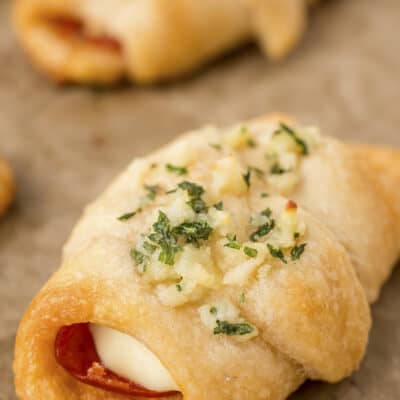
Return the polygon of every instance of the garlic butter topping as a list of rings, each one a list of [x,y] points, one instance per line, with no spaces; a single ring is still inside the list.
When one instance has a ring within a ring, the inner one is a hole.
[[[307,248],[304,238],[306,227],[299,215],[296,203],[280,196],[290,194],[300,180],[300,167],[303,159],[318,147],[318,133],[306,128],[295,128],[282,124],[261,131],[257,126],[253,131],[246,126],[236,127],[218,134],[203,159],[197,155],[195,161],[191,163],[187,153],[187,164],[181,164],[182,158],[178,156],[162,165],[151,163],[150,168],[161,183],[144,185],[144,194],[138,208],[119,216],[120,221],[126,223],[140,213],[144,212],[151,223],[145,226],[141,234],[133,239],[134,244],[131,250],[131,257],[139,274],[152,288],[162,304],[173,308],[192,302],[201,302],[209,294],[216,292],[224,286],[241,287],[257,277],[259,270],[264,272],[271,268],[283,268],[299,259]],[[201,321],[216,335],[236,336],[242,340],[251,339],[258,334],[257,328],[240,316],[240,309],[230,302],[222,299],[218,304],[207,304],[199,308]],[[263,207],[250,212],[247,198],[261,196]],[[174,181],[174,187],[164,187],[164,182],[169,182]],[[247,161],[254,160],[255,166]]]

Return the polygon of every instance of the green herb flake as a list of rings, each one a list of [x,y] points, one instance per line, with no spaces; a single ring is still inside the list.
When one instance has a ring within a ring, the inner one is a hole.
[[[276,162],[271,166],[270,171],[270,173],[274,175],[281,175],[287,173],[291,171],[290,169],[286,169],[282,168],[278,162]]]
[[[209,146],[213,148],[218,151],[221,151],[222,149],[222,148],[221,144],[215,143],[209,143]]]
[[[136,265],[140,265],[144,263],[146,258],[146,256],[142,253],[138,251],[134,248],[132,248],[130,252],[130,254],[131,258],[135,261]]]
[[[265,174],[263,170],[257,167],[254,167],[250,166],[249,168],[252,172],[256,173],[255,174],[258,178],[262,178],[264,175]]]
[[[213,333],[216,335],[219,334],[224,334],[228,336],[241,336],[252,333],[255,330],[252,326],[247,323],[231,323],[227,321],[222,321],[218,320],[216,321],[217,325],[214,329]]]
[[[144,185],[144,187],[147,192],[146,197],[145,195],[145,200],[150,201],[154,200],[157,194],[160,190],[161,189],[159,185]]]
[[[295,232],[294,235],[294,239],[298,239],[300,237],[300,233],[299,232]]]
[[[257,249],[245,246],[243,250],[245,254],[249,257],[253,258],[257,256],[258,252]]]
[[[304,252],[307,244],[305,243],[304,243],[300,245],[296,245],[296,246],[292,248],[290,255],[291,253],[291,258],[293,261],[298,260],[299,260],[301,256]]]
[[[195,183],[187,181],[184,181],[180,183],[179,182],[178,186],[180,189],[185,190],[188,192],[189,196],[195,197],[199,197],[203,195],[204,193],[204,189],[202,186],[198,185]]]
[[[186,190],[191,198],[187,203],[197,213],[205,213],[208,211],[208,207],[204,200],[201,198],[204,193],[204,189],[203,187],[192,182],[184,181],[178,184],[178,186],[181,190]]]
[[[261,215],[266,217],[269,218],[271,217],[272,213],[271,207],[270,209],[269,207],[265,209],[261,212]]]
[[[260,225],[255,232],[253,232],[250,236],[250,240],[254,242],[258,242],[261,238],[269,234],[275,227],[275,220],[272,219],[264,224]]]
[[[240,296],[239,301],[241,304],[245,303],[246,299],[246,296],[244,292],[242,292]]]
[[[143,248],[148,252],[146,253],[152,254],[156,251],[157,247],[156,246],[151,244],[150,242],[146,241],[143,244]]]
[[[247,142],[248,147],[253,148],[257,147],[257,143],[253,140],[255,139],[249,138]]]
[[[270,218],[272,215],[272,210],[269,208],[264,209],[260,214],[265,217],[268,218],[268,221],[258,227],[256,231],[253,232],[250,236],[250,240],[254,242],[258,242],[261,238],[269,234],[275,227],[275,220]]]
[[[303,155],[308,155],[309,153],[309,149],[307,143],[302,139],[299,136],[295,131],[295,130],[284,123],[281,122],[279,125],[280,125],[280,129],[274,133],[276,134],[280,134],[278,133],[284,132],[291,136],[292,138],[299,147]]]
[[[136,211],[130,212],[124,214],[119,217],[118,218],[119,221],[126,221],[130,219],[136,215],[139,211],[137,209]]]
[[[269,194],[265,192],[261,193],[260,197],[262,198],[266,198],[269,197]]]
[[[182,292],[182,290],[183,290],[181,285],[180,284],[176,284],[176,288],[178,292]]]
[[[166,192],[167,195],[172,194],[177,192],[177,191],[176,187],[175,189],[170,190]]]
[[[166,214],[159,210],[159,214],[157,222],[153,224],[153,231],[148,237],[148,239],[161,249],[159,257],[159,261],[165,264],[169,265],[173,265],[175,261],[175,255],[183,249],[178,245],[176,236],[174,234],[170,225],[170,222]]]
[[[248,169],[245,175],[244,173],[242,176],[248,189],[250,188],[251,184],[251,172],[252,172],[251,168],[248,168]]]
[[[283,263],[287,264],[287,262],[281,249],[277,249],[272,246],[271,244],[267,244],[267,246],[272,257],[280,259]]]
[[[210,314],[216,315],[218,310],[217,309],[215,306],[210,307],[210,311],[209,309]]]
[[[198,247],[200,246],[199,240],[208,240],[209,237],[213,230],[211,226],[205,221],[198,221],[196,222],[185,222],[173,228],[173,234],[178,235],[187,243],[191,243]]]
[[[223,210],[223,202],[221,201],[215,204],[214,205],[213,207],[218,210],[220,211]]]
[[[207,213],[208,209],[208,207],[203,199],[199,198],[192,198],[189,202],[188,200],[188,204],[197,214],[202,213]]]
[[[177,166],[169,163],[165,165],[167,166],[166,167],[167,171],[174,173],[175,173],[178,175],[185,175],[189,172],[188,171],[187,167],[183,166]]]
[[[236,235],[227,235],[228,243],[224,244],[224,248],[225,247],[231,248],[236,250],[240,250],[242,246],[237,240]]]

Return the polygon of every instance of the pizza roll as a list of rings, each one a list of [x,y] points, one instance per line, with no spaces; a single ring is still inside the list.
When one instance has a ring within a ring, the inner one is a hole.
[[[15,188],[13,176],[10,168],[6,162],[0,159],[0,216],[5,213],[5,212],[9,207],[15,195]]]
[[[254,37],[258,38],[267,56],[273,59],[281,59],[290,52],[303,34],[307,17],[307,0],[204,0],[200,2],[193,0],[137,0],[133,2],[128,0],[67,0],[17,0],[15,4],[14,21],[18,37],[35,64],[56,80],[89,83],[110,83],[125,77],[140,83],[148,83],[169,79],[191,72],[217,56],[250,40]]]
[[[22,400],[34,398],[81,400],[145,398],[204,400],[283,400],[308,378],[335,382],[351,374],[359,365],[365,352],[371,320],[368,302],[375,300],[400,251],[399,214],[392,206],[399,177],[393,173],[390,184],[383,182],[381,172],[400,163],[399,153],[394,153],[390,164],[372,162],[366,152],[319,134],[316,128],[303,126],[283,116],[276,115],[222,129],[211,126],[187,134],[157,152],[135,161],[85,212],[64,248],[62,265],[35,298],[23,318],[18,331],[14,365],[17,393]]]

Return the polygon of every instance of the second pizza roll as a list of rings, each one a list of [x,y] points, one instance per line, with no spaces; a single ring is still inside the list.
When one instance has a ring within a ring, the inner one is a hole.
[[[299,41],[305,28],[307,16],[307,2],[303,0],[173,0],[85,0],[19,0],[15,2],[14,21],[18,37],[35,64],[56,80],[86,83],[110,83],[125,77],[140,83],[148,83],[177,77],[195,70],[217,56],[254,38],[258,38],[266,54],[273,59],[280,59],[289,53]]]

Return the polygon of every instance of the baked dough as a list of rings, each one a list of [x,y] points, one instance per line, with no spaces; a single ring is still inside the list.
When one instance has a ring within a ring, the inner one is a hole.
[[[12,202],[15,195],[15,188],[14,181],[11,170],[8,164],[4,161],[0,159],[0,216],[6,212]]]
[[[393,150],[389,159],[385,157],[386,150],[365,149],[348,145],[304,127],[282,115],[273,115],[223,130],[210,127],[186,134],[171,144],[145,158],[135,160],[128,168],[85,212],[64,248],[62,265],[32,302],[18,329],[14,367],[17,393],[22,400],[34,398],[81,400],[123,399],[128,397],[81,383],[59,365],[53,351],[55,338],[61,327],[88,322],[109,327],[135,338],[153,352],[167,369],[182,393],[164,399],[213,400],[284,400],[308,378],[335,382],[349,375],[359,366],[364,354],[371,322],[368,302],[376,299],[400,252],[400,216],[391,205],[398,195],[398,173],[385,173],[400,166],[400,153]],[[149,277],[161,263],[150,264],[141,271],[129,254],[136,250],[162,209],[172,222],[179,220],[189,204],[179,202],[185,190],[170,190],[186,179],[204,187],[204,199],[210,206],[206,215],[216,215],[213,235],[196,246],[188,244],[177,262],[182,267],[184,255],[196,254],[176,289],[176,297],[166,297],[163,284],[155,284]],[[219,302],[227,301],[239,310],[243,321],[254,328],[247,341],[209,331],[200,309]],[[266,247],[264,242],[253,236],[254,242],[247,242],[248,250],[233,248],[251,233],[249,224],[283,210],[272,233],[257,231],[259,236],[276,235],[281,242],[295,238],[306,246],[299,252],[272,253],[254,265]],[[192,275],[205,258],[215,265],[207,270],[210,276],[217,270],[218,283],[200,282]],[[201,291],[191,292],[180,304],[173,304],[186,290],[187,279],[203,286]],[[275,137],[274,150],[280,164],[264,170],[271,159],[270,146]],[[162,191],[143,202],[144,187]],[[299,152],[295,170],[293,153],[280,152],[283,147]],[[233,230],[237,237],[222,237],[226,225]],[[256,213],[267,206],[263,218]],[[236,264],[246,260],[238,271]]]
[[[303,35],[307,20],[307,7],[314,1],[298,0],[203,0],[134,0],[85,0],[19,0],[15,1],[14,20],[16,31],[21,42],[35,64],[57,81],[69,81],[83,83],[111,83],[126,77],[138,83],[148,83],[169,79],[191,72],[217,56],[254,38],[258,39],[265,54],[273,60],[282,59],[293,49]]]

